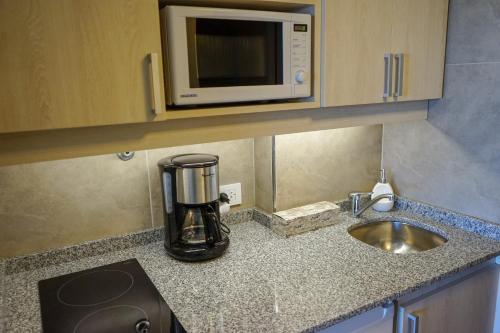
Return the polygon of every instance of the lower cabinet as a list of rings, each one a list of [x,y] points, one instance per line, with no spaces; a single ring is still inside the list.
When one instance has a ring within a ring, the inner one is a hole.
[[[401,300],[397,309],[397,322],[396,333],[475,333],[500,333],[500,318],[496,319],[498,286],[499,282],[499,266],[493,263],[474,273],[434,291],[420,295],[408,300]]]
[[[500,291],[499,286],[500,266],[493,260],[467,271],[458,274],[397,300],[396,306],[379,307],[321,331],[323,333],[500,333]]]

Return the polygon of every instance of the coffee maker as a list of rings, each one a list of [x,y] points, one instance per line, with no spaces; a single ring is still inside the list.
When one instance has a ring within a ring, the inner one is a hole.
[[[168,254],[177,259],[185,261],[199,261],[215,258],[223,254],[229,244],[229,228],[220,221],[219,202],[219,185],[218,156],[205,154],[184,154],[167,157],[158,162],[162,187],[165,230],[165,238],[164,245]]]

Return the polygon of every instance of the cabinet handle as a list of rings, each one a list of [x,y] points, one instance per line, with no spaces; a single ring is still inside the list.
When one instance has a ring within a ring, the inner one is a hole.
[[[414,313],[407,312],[405,307],[398,304],[398,308],[396,318],[396,322],[395,333],[405,333],[404,327],[404,322],[407,318],[408,328],[406,333],[419,333],[419,323],[420,319],[419,316]]]
[[[403,83],[404,63],[404,53],[400,53],[395,55],[396,67],[396,89],[394,94],[395,98],[403,95]]]
[[[418,333],[419,331],[419,316],[413,313],[408,313],[407,317],[408,319],[408,323],[409,329],[408,333]]]
[[[386,98],[390,97],[392,94],[392,77],[393,59],[393,55],[390,53],[386,53],[384,56],[384,86],[383,97]]]
[[[161,87],[160,83],[159,68],[159,61],[157,53],[149,53],[150,67],[150,72],[152,91],[152,108],[153,112],[157,115],[161,114],[164,110],[165,106],[162,105]]]

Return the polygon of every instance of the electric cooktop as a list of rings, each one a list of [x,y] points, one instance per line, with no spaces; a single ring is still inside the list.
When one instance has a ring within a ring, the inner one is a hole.
[[[43,332],[48,333],[68,332],[79,333],[87,332],[96,333],[182,333],[186,332],[157,290],[136,259],[130,259],[125,261],[99,267],[40,281],[38,282],[41,309]]]

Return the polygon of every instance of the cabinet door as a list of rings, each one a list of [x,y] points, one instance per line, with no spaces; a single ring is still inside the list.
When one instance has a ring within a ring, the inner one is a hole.
[[[390,52],[391,46],[391,32],[393,0],[328,0],[323,2],[324,18],[323,26],[324,30],[324,69],[323,106],[334,106],[378,103],[386,101],[383,97],[385,73],[384,55]]]
[[[497,300],[497,291],[499,279],[499,270],[498,265],[494,264],[474,274],[469,278],[413,303],[409,305],[401,304],[405,311],[398,310],[398,333],[441,333],[445,332],[462,333],[480,332],[485,333],[496,333],[494,330],[495,312]]]
[[[448,0],[398,0],[394,2],[392,36],[391,41],[393,54],[402,54],[401,73],[400,96],[395,96],[395,100],[403,101],[442,98],[446,38],[448,6]],[[395,94],[398,90],[398,59],[395,59]]]
[[[0,71],[1,75],[0,92],[0,133],[48,129],[142,122],[152,119],[152,83],[148,53],[157,53],[161,60],[161,46],[158,0],[0,0]],[[156,79],[156,97],[164,98],[161,62],[160,61]]]

